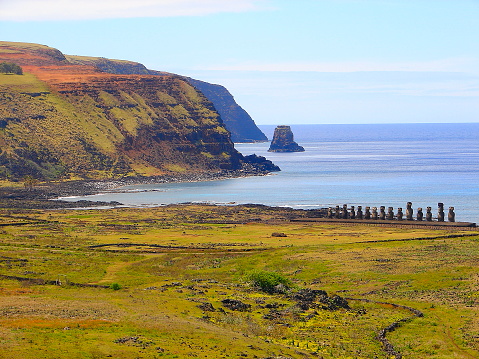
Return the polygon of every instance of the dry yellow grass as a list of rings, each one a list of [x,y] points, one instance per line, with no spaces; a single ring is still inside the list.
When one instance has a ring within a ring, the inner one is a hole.
[[[386,357],[381,345],[375,338],[377,332],[394,321],[412,316],[408,310],[374,302],[394,303],[415,308],[425,313],[423,318],[415,318],[387,336],[404,358],[471,358],[479,355],[478,288],[479,275],[477,271],[479,232],[356,226],[289,222],[287,211],[274,211],[263,208],[196,206],[171,206],[162,208],[71,211],[25,211],[10,214],[45,221],[38,224],[1,227],[0,232],[0,275],[62,281],[62,285],[40,285],[36,282],[0,278],[0,358],[101,358],[109,356],[120,358],[220,358],[224,357],[359,358]],[[289,296],[259,292],[245,283],[245,275],[253,270],[275,271],[290,279],[297,288],[322,289],[330,295],[371,300],[372,302],[349,300],[350,310],[325,310],[317,306],[303,309]],[[250,311],[240,312],[228,309],[221,302],[225,299],[235,299],[252,306]],[[86,283],[104,285],[118,283],[122,289],[79,287],[70,283]],[[209,312],[197,306],[209,302],[216,311]],[[272,237],[273,232],[284,232],[288,237]]]

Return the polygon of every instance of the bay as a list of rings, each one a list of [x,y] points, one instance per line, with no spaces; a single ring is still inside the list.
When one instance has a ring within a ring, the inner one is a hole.
[[[450,206],[455,207],[457,221],[479,222],[479,123],[460,124],[382,124],[360,125],[291,125],[296,141],[306,149],[304,153],[268,153],[269,143],[235,144],[236,148],[245,155],[254,153],[267,157],[283,170],[272,175],[190,183],[151,184],[123,187],[128,193],[104,193],[92,196],[78,197],[70,200],[85,199],[107,201],[117,201],[129,206],[153,206],[173,203],[200,202],[225,204],[234,203],[251,203],[309,209],[347,204],[352,205],[398,207],[405,209],[407,201],[413,202],[413,208],[431,206],[436,214],[438,202],[443,202],[446,210]],[[271,139],[275,126],[259,126]]]

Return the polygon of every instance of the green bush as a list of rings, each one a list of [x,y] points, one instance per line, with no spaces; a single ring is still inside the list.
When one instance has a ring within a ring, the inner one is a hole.
[[[120,285],[117,283],[113,283],[110,285],[110,289],[117,290],[121,289],[121,285]]]
[[[274,293],[283,292],[290,289],[292,286],[292,282],[281,274],[274,272],[263,271],[255,270],[247,275],[247,281],[253,286],[267,293]]]
[[[14,63],[13,63],[4,62],[0,63],[0,73],[8,73],[20,75],[23,75],[23,71],[21,67],[18,65]]]

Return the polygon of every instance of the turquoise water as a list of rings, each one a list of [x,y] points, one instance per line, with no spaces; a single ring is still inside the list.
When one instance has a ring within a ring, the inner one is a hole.
[[[408,201],[413,202],[413,208],[432,206],[435,213],[439,202],[443,202],[446,209],[450,206],[455,207],[457,221],[479,222],[479,123],[467,124],[338,125],[292,125],[296,141],[307,150],[301,153],[267,153],[269,143],[247,144],[236,144],[236,148],[245,155],[253,153],[265,156],[279,166],[283,171],[268,176],[231,179],[206,182],[147,185],[125,187],[131,193],[111,193],[82,197],[89,200],[118,201],[131,206],[147,206],[187,202],[230,203],[252,203],[299,208],[329,207],[343,204],[368,206],[405,207]],[[275,126],[259,126],[271,138]]]

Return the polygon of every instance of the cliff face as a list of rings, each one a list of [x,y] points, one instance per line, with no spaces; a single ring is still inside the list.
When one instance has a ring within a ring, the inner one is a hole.
[[[181,77],[205,95],[208,100],[211,101],[220,115],[226,128],[231,134],[231,140],[234,142],[258,142],[267,141],[267,137],[264,134],[256,125],[253,120],[245,110],[236,103],[233,97],[225,87],[186,77]],[[94,57],[74,56],[66,55],[66,58],[72,63],[86,65],[95,66],[102,71],[114,74],[146,74],[160,76],[172,75],[173,74],[148,69],[142,64],[135,62]]]
[[[221,116],[227,129],[231,132],[231,138],[233,142],[258,142],[267,141],[267,137],[265,135],[256,125],[248,113],[236,103],[233,97],[226,88],[220,85],[213,84],[189,78],[187,78],[187,81],[204,94],[214,105],[216,109]]]
[[[68,177],[93,178],[108,178],[132,175],[158,175],[179,172],[190,172],[234,170],[243,168],[248,161],[234,149],[230,136],[213,105],[205,96],[180,76],[166,74],[162,76],[142,75],[117,75],[100,72],[96,66],[73,64],[59,51],[42,45],[0,42],[0,61],[13,62],[23,67],[24,75],[0,75],[0,178],[20,178],[28,174],[41,179]]]
[[[294,140],[293,133],[290,126],[282,125],[276,127],[274,132],[273,139],[270,145],[269,152],[301,152],[305,151],[303,147],[297,144]]]

